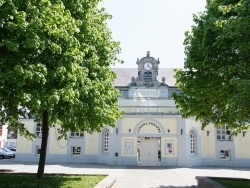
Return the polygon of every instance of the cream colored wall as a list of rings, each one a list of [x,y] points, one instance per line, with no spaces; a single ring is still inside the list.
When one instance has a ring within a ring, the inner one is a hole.
[[[160,119],[155,118],[156,121],[160,123],[160,124],[159,124],[152,120],[152,121],[149,120],[150,122],[154,122],[156,125],[161,126],[159,125],[163,126],[165,131],[164,134],[173,134],[177,134],[177,119],[175,118],[167,118],[169,119],[163,118],[158,118]],[[131,129],[131,131],[134,131],[135,127],[140,121],[145,120],[142,118],[124,118],[120,121],[122,121],[122,133],[129,133],[129,129]],[[155,127],[151,125],[145,125],[147,126],[142,127],[140,131],[140,133],[149,133],[153,134],[155,133],[159,133],[156,127]],[[169,128],[170,132],[168,133],[168,130]],[[135,131],[137,131],[136,129]]]
[[[165,131],[165,134],[177,134],[177,119],[175,118],[165,118],[163,119],[155,119],[160,123],[162,123],[160,124],[164,127]],[[170,132],[168,133],[167,131],[169,130]]]
[[[234,142],[235,140],[235,158],[250,158],[250,129],[249,132],[248,130],[243,138],[242,133],[235,137]]]
[[[214,158],[216,157],[215,148],[215,138],[216,130],[212,124],[206,126],[204,130],[201,130],[201,126],[202,126],[200,122],[196,122],[194,118],[190,119],[186,119],[186,134],[189,134],[191,129],[194,128],[197,132],[198,136],[199,134],[201,138],[201,156],[204,157],[210,158]],[[209,136],[207,136],[207,131],[209,131]]]
[[[57,131],[57,128],[60,128],[60,126],[56,126],[55,128],[50,128],[49,136],[50,140],[48,147],[50,155],[51,154],[67,154],[67,148],[68,140],[63,139],[59,140],[57,140],[57,138],[59,135]]]
[[[32,151],[32,142],[33,141],[29,140],[23,136],[20,135],[18,131],[17,142],[17,153],[31,153]],[[25,127],[30,133],[34,133],[35,131],[35,124],[34,119],[24,119],[26,120],[21,120],[21,122],[25,124]]]
[[[133,138],[129,137],[123,137],[121,141],[121,156],[137,156],[137,137],[131,137]],[[133,143],[133,152],[131,153],[125,153],[125,142],[128,141]]]
[[[213,125],[209,124],[211,125],[206,126],[204,130],[202,131],[201,132],[201,155],[202,157],[211,158],[215,158],[216,156],[215,141],[216,143],[216,130]],[[207,135],[207,131],[209,131],[209,136]]]
[[[196,128],[197,132],[198,130],[197,134],[200,135],[201,133],[201,123],[196,121],[194,120],[196,119],[191,118],[190,119],[186,119],[186,134],[190,134],[190,133],[191,128]]]
[[[177,157],[178,153],[176,152],[178,151],[177,148],[178,150],[177,146],[178,142],[177,144],[177,138],[175,137],[162,137],[161,140],[161,157]],[[167,149],[166,144],[168,143],[173,143],[173,153],[170,154],[166,152],[166,147]]]
[[[138,122],[144,119],[142,118],[124,118],[120,121],[122,121],[122,133],[129,133],[129,128],[132,132],[134,130],[135,124],[136,126]]]
[[[86,133],[85,136],[85,154],[87,155],[91,155],[98,154],[99,138],[99,134],[101,133],[96,133],[96,132],[92,134],[90,134]],[[102,147],[101,145],[100,147]]]
[[[159,130],[154,126],[150,125],[146,125],[141,128],[137,130],[141,131],[138,133],[142,134],[144,133],[153,134],[159,134]]]

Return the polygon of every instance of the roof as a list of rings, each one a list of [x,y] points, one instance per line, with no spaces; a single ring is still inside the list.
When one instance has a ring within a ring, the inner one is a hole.
[[[131,82],[131,78],[134,77],[135,77],[137,81],[138,77],[138,68],[113,68],[112,70],[116,73],[117,77],[115,80],[114,85],[115,86],[129,86]],[[175,71],[174,73],[174,68],[160,68],[158,71],[157,81],[162,82],[162,77],[165,77],[165,83],[169,86],[175,86],[176,79],[174,77]]]

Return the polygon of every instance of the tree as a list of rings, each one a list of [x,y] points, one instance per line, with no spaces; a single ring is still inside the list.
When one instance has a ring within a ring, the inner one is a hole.
[[[227,124],[232,131],[236,134],[249,127],[250,113],[250,52],[250,31],[250,0],[208,0],[206,10],[198,16],[194,14],[194,20],[195,24],[190,31],[185,33],[186,37],[184,43],[186,56],[183,70],[176,70],[176,82],[181,92],[173,95],[174,98],[184,117],[196,116],[196,120],[202,121],[202,129],[211,122],[218,126]]]
[[[115,126],[116,121],[121,115],[118,104],[118,99],[119,93],[113,86],[113,82],[116,76],[110,67],[116,60],[116,54],[120,52],[119,43],[112,41],[111,33],[107,27],[106,20],[111,17],[103,10],[98,8],[99,0],[90,1],[86,0],[74,0],[70,1],[62,0],[0,0],[0,66],[1,70],[0,77],[0,88],[1,123],[8,122],[9,126],[18,129],[20,134],[28,138],[33,139],[35,135],[29,132],[21,122],[19,122],[19,117],[34,117],[36,121],[42,123],[43,131],[40,157],[37,175],[37,178],[42,178],[44,173],[48,135],[49,127],[53,127],[59,123],[62,129],[62,134],[59,139],[66,136],[68,131],[76,131],[83,130],[88,132],[99,131],[104,125]]]

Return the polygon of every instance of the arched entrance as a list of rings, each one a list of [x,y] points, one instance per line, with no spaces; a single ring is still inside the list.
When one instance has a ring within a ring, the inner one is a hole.
[[[146,121],[139,123],[136,130],[137,136],[138,134],[137,141],[137,159],[138,165],[145,166],[156,166],[160,165],[161,157],[161,136],[164,131],[161,125],[157,123],[155,123],[151,121]]]

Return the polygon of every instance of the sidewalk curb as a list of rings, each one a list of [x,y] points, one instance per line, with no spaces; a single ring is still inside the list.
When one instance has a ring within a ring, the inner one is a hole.
[[[94,187],[95,188],[111,188],[112,186],[116,181],[118,177],[115,175],[109,175],[105,178]]]

